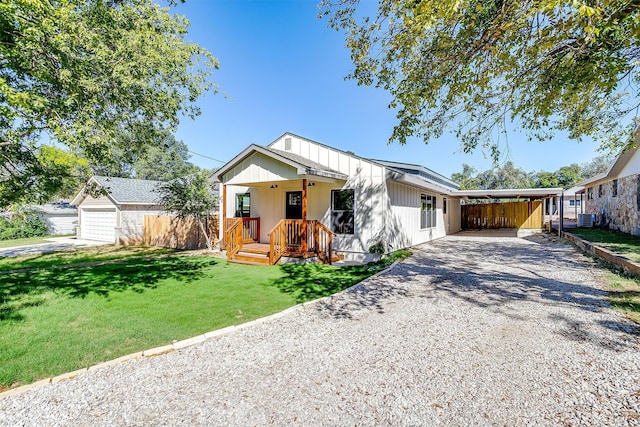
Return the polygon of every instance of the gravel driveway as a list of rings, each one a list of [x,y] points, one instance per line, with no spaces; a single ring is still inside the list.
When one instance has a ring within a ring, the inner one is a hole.
[[[0,425],[85,425],[89,426],[130,425],[460,425],[640,425],[640,329],[609,308],[600,284],[602,272],[570,246],[535,237],[526,239],[491,237],[477,233],[460,233],[414,249],[414,256],[388,271],[330,299],[302,307],[296,311],[167,355],[131,361],[89,372],[72,380],[47,386],[0,400]]]

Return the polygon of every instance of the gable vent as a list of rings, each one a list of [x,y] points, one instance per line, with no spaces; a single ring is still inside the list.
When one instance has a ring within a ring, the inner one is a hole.
[[[291,150],[291,139],[290,137],[286,137],[284,141],[284,150],[289,151]]]

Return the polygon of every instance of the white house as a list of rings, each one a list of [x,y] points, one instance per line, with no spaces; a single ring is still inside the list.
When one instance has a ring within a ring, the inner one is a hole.
[[[28,209],[40,215],[46,220],[48,228],[48,232],[53,235],[66,234],[74,234],[76,231],[78,217],[77,208],[69,203],[67,202],[61,201],[34,206],[30,206]]]
[[[159,215],[163,213],[162,207],[157,203],[158,195],[155,191],[162,182],[158,181],[131,179],[99,176],[93,176],[88,182],[87,186],[70,202],[78,207],[78,220],[77,237],[81,239],[102,241],[116,243],[138,242],[143,239],[144,215]],[[102,195],[95,197],[88,192],[87,188],[94,185],[104,190]]]
[[[586,193],[584,213],[596,215],[596,225],[605,227],[627,233],[640,236],[640,153],[638,147],[634,147],[622,152],[612,162],[606,171],[584,181],[579,184],[585,187],[581,192]],[[638,134],[636,134],[636,143],[638,143]]]
[[[459,231],[461,222],[459,197],[454,196],[458,186],[447,178],[422,166],[389,161],[366,159],[290,133],[286,133],[267,146],[250,145],[217,171],[214,176],[222,185],[222,198],[220,214],[223,219],[221,234],[229,259],[237,261],[258,262],[255,253],[263,253],[271,264],[279,262],[281,257],[317,257],[322,261],[341,259],[363,261],[373,258],[372,253],[384,253],[422,243]]]

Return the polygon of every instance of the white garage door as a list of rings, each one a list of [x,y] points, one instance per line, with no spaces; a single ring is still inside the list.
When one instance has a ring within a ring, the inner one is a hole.
[[[104,208],[100,209],[96,208],[83,208],[81,216],[81,236],[83,239],[109,242],[114,243],[115,241],[116,214],[116,209]]]

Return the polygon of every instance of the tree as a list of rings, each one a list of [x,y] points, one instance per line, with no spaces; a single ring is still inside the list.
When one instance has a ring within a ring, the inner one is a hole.
[[[17,184],[34,178],[46,180],[50,174],[60,170],[40,163],[36,154],[43,138],[57,141],[86,158],[93,164],[100,164],[109,160],[117,150],[138,151],[175,129],[181,116],[195,117],[199,112],[195,102],[203,92],[214,87],[207,79],[218,66],[216,59],[206,50],[184,40],[189,23],[184,17],[174,15],[151,0],[9,0],[0,2],[0,177],[0,202],[3,206],[34,194],[28,187],[23,191],[12,193]],[[133,146],[129,146],[117,137],[123,134],[136,135]],[[52,180],[44,189],[49,195],[60,189]]]
[[[212,236],[206,224],[217,205],[217,198],[214,191],[213,184],[210,179],[210,172],[205,170],[200,170],[194,173],[168,182],[160,186],[158,190],[159,196],[159,202],[164,208],[168,212],[175,214],[178,218],[182,219],[190,217],[196,220],[205,238],[208,249],[212,250]]]
[[[598,174],[606,171],[613,160],[613,156],[609,154],[604,154],[594,158],[594,159],[581,165],[581,179],[585,180],[594,176]]]
[[[460,190],[470,190],[481,189],[477,177],[477,170],[473,167],[463,162],[463,168],[462,172],[458,173],[453,173],[451,177],[453,181],[460,185]]]
[[[454,129],[465,152],[473,151],[479,144],[490,147],[496,159],[499,143],[492,141],[492,132],[504,129],[509,121],[524,128],[531,138],[549,139],[557,129],[567,131],[570,138],[594,137],[605,147],[615,149],[633,144],[632,136],[637,118],[640,47],[640,0],[542,0],[538,1],[470,0],[380,0],[375,16],[362,16],[359,0],[322,0],[321,16],[328,16],[331,27],[344,31],[355,68],[349,76],[364,85],[374,85],[390,92],[392,99],[389,107],[396,110],[397,121],[389,140],[404,144],[409,136],[421,137],[426,142],[441,135],[445,129]]]
[[[195,166],[188,161],[190,157],[187,145],[183,142],[175,139],[174,135],[169,135],[164,140],[161,145],[154,145],[150,146],[139,156],[133,165],[136,178],[153,180],[168,181],[185,175],[192,171]]]

